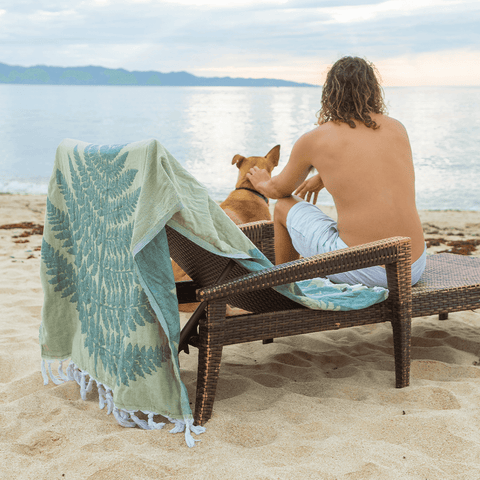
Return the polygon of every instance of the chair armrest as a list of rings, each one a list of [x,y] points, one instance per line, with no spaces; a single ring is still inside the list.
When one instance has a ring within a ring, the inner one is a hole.
[[[379,265],[386,265],[388,284],[396,291],[410,279],[403,278],[411,273],[411,241],[409,237],[393,237],[386,239],[313,256],[266,269],[259,272],[251,273],[225,283],[197,290],[197,299],[201,301],[224,298],[233,295],[272,287],[343,272]],[[399,271],[404,276],[399,278]]]

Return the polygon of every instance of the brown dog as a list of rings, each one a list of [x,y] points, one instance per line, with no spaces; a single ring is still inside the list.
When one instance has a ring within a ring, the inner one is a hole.
[[[246,158],[238,154],[233,157],[232,164],[237,166],[239,172],[235,190],[230,193],[225,201],[219,205],[236,225],[263,220],[271,220],[271,217],[268,204],[268,199],[258,192],[254,190],[253,186],[246,176],[252,167],[257,166],[262,169],[266,169],[271,174],[274,167],[278,165],[280,153],[280,145],[277,145],[269,151],[265,157],[257,157],[255,156]],[[172,260],[172,265],[175,281],[181,281],[190,280],[183,270]],[[194,310],[197,304],[184,304],[179,306],[180,311],[188,312]]]
[[[265,157],[260,157],[254,156],[246,158],[238,154],[233,157],[232,164],[237,166],[239,172],[235,190],[230,193],[226,200],[219,205],[225,212],[237,225],[263,220],[270,220],[271,217],[268,205],[268,199],[255,190],[253,186],[246,176],[252,167],[257,166],[261,169],[266,169],[270,175],[274,167],[278,165],[280,153],[280,145],[277,145],[269,151]]]

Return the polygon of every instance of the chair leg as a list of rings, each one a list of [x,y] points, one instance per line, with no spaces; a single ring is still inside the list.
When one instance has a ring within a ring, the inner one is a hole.
[[[393,336],[394,350],[395,366],[396,388],[401,388],[409,386],[410,374],[410,366],[411,356],[410,352],[411,338],[411,318],[407,320],[400,320],[392,321]]]
[[[196,401],[194,418],[197,425],[203,425],[211,418],[218,380],[222,353],[222,346],[209,347],[209,346],[200,345],[199,352],[196,397]]]
[[[196,399],[194,418],[197,425],[203,425],[211,418],[213,409],[220,368],[223,345],[222,342],[223,334],[222,330],[226,312],[226,302],[214,302],[207,305],[207,316],[200,321],[199,330],[199,348]]]

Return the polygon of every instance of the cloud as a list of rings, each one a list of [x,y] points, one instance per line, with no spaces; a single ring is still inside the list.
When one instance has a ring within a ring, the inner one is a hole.
[[[223,9],[229,9],[248,6],[253,5],[258,5],[259,3],[268,5],[270,4],[277,5],[281,5],[285,4],[289,0],[263,0],[260,2],[256,0],[187,0],[165,0],[165,3],[169,3],[173,5],[182,5],[200,7],[205,7]],[[143,0],[131,0],[134,2]]]
[[[66,10],[55,11],[43,10],[39,10],[27,16],[27,19],[31,21],[31,23],[42,23],[49,22],[53,23],[62,22],[69,18],[74,18],[77,14],[76,10],[68,9]]]
[[[438,52],[432,52],[399,56],[378,61],[376,65],[381,74],[384,86],[393,86],[397,85],[406,86],[434,86],[447,85],[456,86],[467,85],[476,86],[480,85],[480,50],[460,49],[451,49]]]
[[[431,14],[434,10],[438,16],[439,10],[444,14],[455,10],[465,2],[462,0],[388,0],[383,2],[348,6],[344,5],[324,8],[319,6],[318,10],[330,17],[328,23],[342,24],[345,23],[360,23],[381,18],[394,18],[401,21],[398,17],[413,16],[420,14]]]
[[[96,65],[134,70],[187,71],[201,75],[275,77],[311,82],[316,77],[315,69],[349,53],[378,61],[402,57],[402,64],[413,74],[417,55],[454,50],[464,52],[480,50],[480,2],[476,0],[292,0],[222,1],[220,8],[218,0],[177,0],[173,1],[137,0],[85,0],[78,2],[67,2],[63,0],[3,0],[0,18],[0,62],[27,66],[42,64],[65,66]]]

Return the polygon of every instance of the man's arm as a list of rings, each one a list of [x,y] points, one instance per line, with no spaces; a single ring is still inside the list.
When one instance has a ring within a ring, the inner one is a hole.
[[[291,195],[302,183],[306,178],[312,167],[311,160],[311,145],[310,140],[307,135],[302,135],[294,145],[288,162],[282,171],[277,175],[271,178],[266,170],[260,169],[254,166],[246,176],[251,182],[255,189],[269,198],[276,199],[287,197]]]

